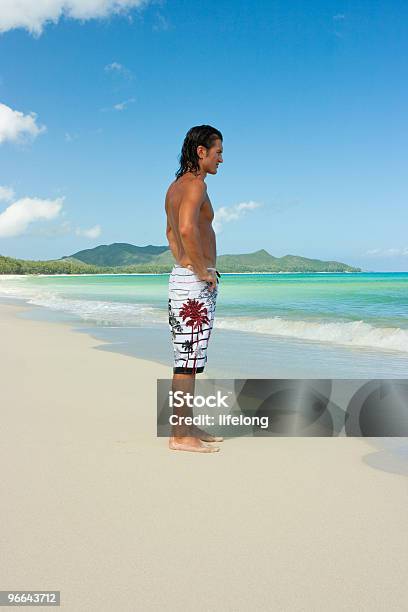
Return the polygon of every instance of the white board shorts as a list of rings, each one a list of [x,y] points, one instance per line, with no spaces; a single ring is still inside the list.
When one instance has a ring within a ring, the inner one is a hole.
[[[172,336],[174,358],[173,373],[190,374],[203,372],[207,359],[207,351],[214,320],[220,275],[215,268],[206,268],[216,272],[217,286],[211,291],[209,282],[201,280],[191,269],[175,264],[170,274],[169,283],[168,303],[169,325]]]

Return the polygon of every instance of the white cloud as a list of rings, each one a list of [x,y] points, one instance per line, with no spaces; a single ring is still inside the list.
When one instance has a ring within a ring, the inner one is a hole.
[[[116,71],[120,72],[123,68],[123,67],[120,63],[116,62],[112,62],[112,63],[105,65],[105,71]]]
[[[29,197],[21,198],[11,204],[4,210],[0,214],[0,238],[16,237],[25,234],[29,234],[32,236],[41,236],[54,237],[68,234],[75,231],[75,235],[93,239],[97,238],[101,233],[101,225],[96,225],[88,229],[74,228],[68,219],[57,225],[42,225],[31,227],[36,222],[43,221],[47,222],[57,219],[59,222],[66,214],[65,210],[62,210],[65,197],[62,196],[53,200]],[[14,190],[8,187],[0,186],[0,200],[11,201],[14,197]]]
[[[85,229],[77,228],[75,233],[79,236],[84,236],[88,238],[94,239],[100,236],[101,232],[101,227],[100,225],[96,225],[88,229]]]
[[[114,110],[121,111],[126,109],[128,105],[134,102],[136,98],[132,98],[116,104],[113,107]]]
[[[21,111],[16,111],[4,104],[0,103],[0,144],[6,141],[21,142],[28,138],[33,139],[46,130],[46,126],[38,126],[36,122],[36,114],[32,112],[32,113],[25,115]]]
[[[72,133],[66,132],[65,135],[65,141],[67,142],[71,142],[77,139],[78,138],[78,134],[76,133]]]
[[[117,103],[110,107],[104,107],[99,110],[102,112],[121,111],[126,110],[127,107],[136,100],[135,98],[131,98],[118,103]]]
[[[368,250],[365,254],[369,256],[386,257],[404,256],[408,256],[408,247],[397,248],[393,247],[394,248],[382,249],[372,249]]]
[[[4,238],[17,236],[25,234],[30,224],[39,220],[50,220],[56,218],[59,214],[62,208],[64,198],[62,197],[52,200],[26,197],[18,200],[7,207],[4,211],[0,213],[0,237]]]
[[[9,201],[13,199],[15,194],[13,189],[9,187],[3,186],[0,185],[0,201]]]
[[[131,8],[141,8],[148,4],[150,0],[1,0],[0,17],[0,33],[17,28],[25,28],[32,34],[40,36],[45,25],[49,22],[57,23],[61,17],[82,20],[87,20],[97,18],[105,18],[115,14],[127,14]]]
[[[115,73],[122,75],[127,78],[130,79],[132,78],[132,72],[127,68],[123,65],[118,62],[113,61],[109,64],[105,65],[104,69],[106,72],[110,72]]]
[[[373,249],[366,251],[366,255],[376,255],[380,253],[380,249]]]
[[[246,214],[247,211],[253,210],[263,205],[253,201],[243,202],[230,207],[222,207],[216,210],[214,214],[214,220],[213,225],[215,233],[220,233],[224,224],[239,219]]]

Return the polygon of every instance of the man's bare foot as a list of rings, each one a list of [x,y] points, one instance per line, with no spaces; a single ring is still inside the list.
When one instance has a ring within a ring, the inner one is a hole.
[[[175,436],[169,438],[169,448],[172,450],[181,450],[193,452],[198,452],[207,453],[216,452],[220,450],[218,446],[209,446],[196,437],[173,437]]]
[[[224,440],[223,437],[219,436],[214,436],[206,432],[195,425],[192,425],[190,428],[192,435],[201,440],[207,442],[221,442]]]

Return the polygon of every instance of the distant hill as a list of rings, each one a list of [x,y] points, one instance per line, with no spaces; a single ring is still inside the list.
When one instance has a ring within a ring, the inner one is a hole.
[[[65,256],[60,259],[73,258],[84,263],[100,266],[124,266],[142,263],[147,263],[151,261],[157,256],[164,252],[169,250],[169,246],[156,246],[150,245],[141,247],[126,243],[115,243],[108,245],[101,245],[94,248],[80,251],[69,256]]]
[[[305,258],[293,255],[287,255],[277,258],[268,253],[264,248],[253,253],[245,254],[229,254],[217,256],[217,266],[221,272],[254,271],[269,271],[273,272],[286,271],[294,272],[313,271],[361,271],[361,269],[352,267],[340,262]],[[139,247],[124,243],[115,243],[111,245],[104,245],[76,253],[70,257],[89,264],[108,266],[122,266],[140,264],[150,264],[155,267],[167,266],[169,272],[175,260],[168,246],[155,246]]]
[[[259,266],[257,265],[266,266],[274,265],[277,260],[279,259],[269,254],[266,250],[262,249],[253,253],[245,254],[228,254],[217,257],[217,265],[222,263],[225,267],[234,266]]]
[[[50,274],[59,273],[68,274],[127,273],[142,272],[165,273],[170,272],[175,260],[168,246],[158,246],[150,245],[142,247],[126,243],[114,243],[110,245],[101,245],[91,249],[82,250],[70,255],[54,260],[36,261],[16,259],[0,255],[0,274]],[[340,262],[306,258],[289,254],[279,258],[273,256],[264,249],[246,254],[225,254],[217,257],[217,269],[221,272],[362,272],[361,268],[356,268]]]
[[[250,254],[228,255],[222,255],[217,258],[217,267],[220,271],[229,272],[325,272],[361,272],[361,268],[356,268],[340,262],[305,258],[300,256],[288,255],[278,258],[274,257],[265,250],[263,249]]]

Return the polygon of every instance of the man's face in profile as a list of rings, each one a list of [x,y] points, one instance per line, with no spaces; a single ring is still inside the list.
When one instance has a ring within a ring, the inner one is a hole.
[[[200,155],[200,149],[202,149],[204,156],[202,159],[203,170],[210,174],[217,174],[218,164],[223,163],[223,145],[221,139],[217,139],[209,150],[204,147],[198,147],[198,152]]]

